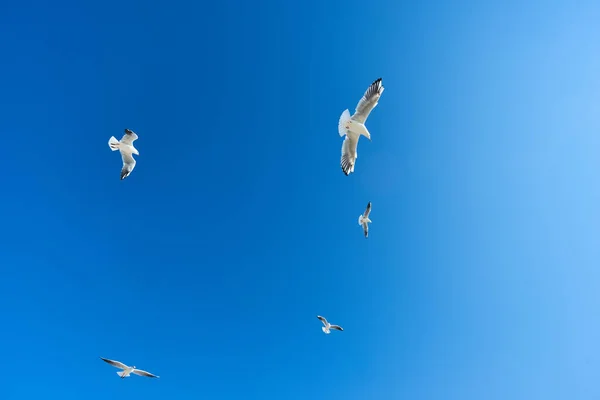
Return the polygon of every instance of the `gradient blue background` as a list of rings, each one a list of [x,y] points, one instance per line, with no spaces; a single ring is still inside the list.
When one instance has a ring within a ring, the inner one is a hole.
[[[298,2],[182,2],[109,1],[92,3],[23,1],[0,3],[1,166],[0,295],[0,396],[3,400],[56,399],[374,399],[598,399],[600,395],[600,158],[600,4],[596,1],[471,2],[315,1]],[[374,141],[361,140],[355,174],[345,178],[339,166],[341,142],[336,123],[344,108],[352,110],[370,83],[381,75],[386,90],[367,123]],[[125,126],[139,133],[137,165],[129,179],[120,182],[121,159],[106,145],[111,134],[120,138]],[[136,376],[121,381],[100,356],[119,360],[162,376],[158,381]],[[356,220],[369,200],[373,203],[371,235],[366,241]],[[317,313],[344,327],[346,331],[323,335]]]

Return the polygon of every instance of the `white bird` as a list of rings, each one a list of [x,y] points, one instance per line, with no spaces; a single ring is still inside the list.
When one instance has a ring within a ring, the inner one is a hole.
[[[121,154],[123,163],[120,178],[122,180],[128,177],[134,169],[136,162],[132,155],[133,154],[139,155],[138,150],[133,146],[133,142],[138,139],[137,134],[128,129],[124,129],[125,134],[119,142],[113,135],[109,140],[108,144],[112,151],[119,150]]]
[[[369,219],[369,215],[371,211],[371,202],[369,202],[363,215],[360,215],[358,221],[359,225],[362,225],[365,237],[366,239],[368,236],[368,223],[369,223],[373,222]]]
[[[122,369],[123,371],[115,372],[122,378],[129,377],[131,373],[141,376],[144,376],[152,378],[158,378],[160,377],[146,371],[140,370],[134,366],[130,367],[118,361],[107,359],[100,357],[102,360],[115,367]]]
[[[322,328],[322,329],[325,334],[329,334],[330,333],[330,329],[334,329],[336,330],[343,331],[343,329],[341,326],[337,325],[333,325],[328,322],[325,318],[321,316],[317,316],[317,317],[324,325]]]
[[[357,145],[361,134],[371,140],[371,136],[365,125],[366,120],[372,110],[378,103],[380,97],[384,90],[382,83],[382,78],[377,78],[366,91],[356,107],[355,112],[351,117],[348,108],[341,114],[338,124],[338,130],[341,137],[346,136],[342,146],[341,167],[345,175],[347,176],[354,171],[355,164],[357,157]]]

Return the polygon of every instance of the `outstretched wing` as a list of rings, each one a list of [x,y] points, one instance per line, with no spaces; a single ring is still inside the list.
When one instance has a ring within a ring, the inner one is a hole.
[[[318,319],[321,320],[322,323],[326,326],[327,326],[327,321],[324,317],[320,316],[317,316]]]
[[[371,211],[371,202],[369,202],[363,215],[365,218],[369,218],[368,217]]]
[[[340,164],[343,171],[346,176],[353,172],[357,156],[357,146],[359,137],[351,133],[348,133],[343,143],[342,147]]]
[[[124,131],[125,133],[120,142],[125,144],[132,145],[133,142],[138,139],[138,137],[136,133],[128,129],[125,129]]]
[[[123,162],[123,166],[121,172],[120,179],[122,180],[126,178],[130,175],[134,168],[136,164],[136,162],[131,153],[121,151],[122,158]]]
[[[364,124],[369,115],[374,107],[378,104],[379,99],[385,88],[382,85],[382,78],[378,78],[378,79],[374,81],[366,91],[356,107],[355,112],[351,119]]]
[[[144,376],[152,378],[158,378],[160,377],[145,371],[137,369],[133,369],[132,373],[140,376]]]
[[[368,238],[368,229],[369,231],[368,224],[365,222],[362,224],[365,238]]]
[[[339,331],[343,331],[343,328],[341,326],[337,325],[332,325],[331,324],[330,329],[334,329]]]
[[[115,367],[122,369],[126,369],[129,367],[124,364],[118,361],[107,359],[100,357],[102,360]]]

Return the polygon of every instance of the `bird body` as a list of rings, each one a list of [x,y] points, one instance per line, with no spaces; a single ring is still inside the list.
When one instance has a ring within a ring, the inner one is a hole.
[[[129,367],[125,369],[122,371],[117,371],[116,373],[122,378],[124,378],[129,377],[135,368],[135,366],[133,367]]]
[[[371,140],[370,133],[366,127],[365,124],[352,120],[352,117],[345,119],[344,118],[345,115],[349,116],[349,111],[345,110],[346,114],[342,114],[340,118],[341,123],[343,127],[343,131],[345,135],[351,134],[357,140],[361,135],[366,137],[367,139]]]
[[[373,222],[367,217],[365,217],[363,215],[359,216],[358,224],[361,225],[364,223],[369,223]]]
[[[139,155],[139,151],[131,144],[124,143],[119,141],[118,141],[113,135],[109,141],[109,144],[113,150],[120,150],[120,152],[122,152],[132,154]]]

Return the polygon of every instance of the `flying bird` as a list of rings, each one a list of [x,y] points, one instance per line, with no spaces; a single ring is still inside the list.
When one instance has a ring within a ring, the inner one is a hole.
[[[358,221],[359,225],[362,225],[365,237],[366,239],[368,236],[368,223],[369,223],[373,222],[369,219],[369,215],[371,211],[371,202],[369,202],[363,215],[360,215]]]
[[[100,357],[102,360],[115,367],[122,369],[122,371],[115,372],[122,378],[129,377],[131,373],[136,374],[134,375],[144,376],[152,378],[158,378],[160,377],[146,371],[140,370],[134,366],[130,367],[118,361],[107,359]]]
[[[122,157],[123,165],[119,179],[123,180],[129,176],[133,170],[136,164],[133,154],[139,155],[138,150],[133,146],[133,142],[138,138],[137,134],[129,129],[124,129],[125,134],[119,142],[113,135],[109,140],[108,144],[112,151],[119,150]]]
[[[322,329],[325,334],[329,334],[330,333],[330,329],[334,329],[336,330],[343,331],[343,329],[341,326],[337,325],[333,325],[328,322],[325,318],[321,316],[317,316],[317,317],[324,325],[322,328]]]
[[[357,157],[357,145],[361,134],[371,141],[371,136],[365,125],[367,119],[372,110],[378,103],[380,97],[384,90],[382,83],[382,78],[377,78],[366,91],[356,107],[355,113],[351,116],[348,108],[341,114],[338,124],[338,130],[341,137],[346,136],[342,146],[341,157],[341,167],[345,175],[347,176],[354,171],[355,164]]]

